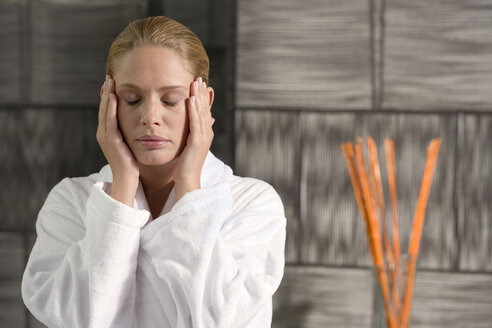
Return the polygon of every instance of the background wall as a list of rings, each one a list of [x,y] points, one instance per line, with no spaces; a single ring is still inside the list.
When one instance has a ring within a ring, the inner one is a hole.
[[[378,305],[371,271],[364,225],[358,211],[340,147],[341,143],[371,135],[382,150],[384,137],[395,139],[400,232],[404,251],[408,246],[408,238],[426,157],[426,148],[432,138],[442,137],[441,150],[432,186],[422,238],[412,313],[412,327],[492,327],[492,126],[492,1],[407,0],[238,0],[235,99],[236,170],[239,174],[256,176],[271,182],[281,194],[289,220],[286,255],[288,264],[282,286],[276,296],[275,327],[360,327],[379,326]]]
[[[211,82],[216,90],[214,110],[216,136],[211,150],[240,174],[270,181],[283,198],[288,220],[285,279],[274,298],[274,327],[368,327],[380,324],[378,299],[371,271],[364,230],[339,146],[343,142],[371,134],[380,147],[384,137],[392,137],[396,143],[398,198],[402,244],[406,246],[425,160],[426,148],[431,138],[442,137],[441,152],[432,187],[423,235],[412,314],[412,327],[492,327],[492,146],[492,0],[449,1],[357,0],[219,0],[97,0],[0,0],[0,160],[0,327],[43,327],[24,308],[19,290],[22,273],[35,237],[34,226],[37,214],[51,188],[65,176],[83,176],[99,170],[105,161],[95,139],[100,86],[104,78],[105,56],[112,40],[132,18],[164,13],[190,27],[203,41],[211,60]]]

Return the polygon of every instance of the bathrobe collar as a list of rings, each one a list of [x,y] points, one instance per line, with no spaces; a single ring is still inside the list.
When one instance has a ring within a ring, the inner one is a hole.
[[[205,160],[202,170],[200,180],[202,188],[214,185],[219,183],[225,181],[232,176],[232,171],[230,167],[217,158],[209,151]],[[143,209],[150,211],[141,182],[139,180],[139,183],[134,201],[134,208]],[[100,170],[98,181],[102,181],[110,184],[113,179],[111,169],[109,163]],[[175,188],[173,187],[159,217],[169,212],[176,202]],[[106,190],[110,191],[110,185]],[[153,220],[149,217],[149,221]]]

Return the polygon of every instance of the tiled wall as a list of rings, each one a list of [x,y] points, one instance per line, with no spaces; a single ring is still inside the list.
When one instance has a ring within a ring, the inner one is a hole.
[[[381,150],[384,136],[395,140],[399,215],[402,246],[406,249],[426,156],[426,148],[432,138],[441,137],[442,143],[429,200],[421,245],[412,317],[412,327],[492,327],[492,170],[492,0],[457,1],[393,0],[238,0],[235,101],[236,168],[239,174],[256,176],[270,182],[280,193],[285,205],[288,222],[286,278],[277,295],[275,327],[359,327],[378,326],[381,317],[369,267],[372,262],[368,254],[364,224],[358,211],[340,147],[341,143],[372,135]]]
[[[25,309],[21,298],[20,283],[27,258],[36,238],[34,227],[38,212],[51,188],[64,177],[84,176],[99,170],[106,162],[96,140],[99,88],[104,80],[106,55],[112,40],[133,19],[149,15],[165,14],[189,26],[203,40],[211,61],[211,83],[216,91],[214,106],[215,138],[212,149],[218,157],[229,163],[232,159],[231,144],[227,137],[228,117],[225,105],[226,33],[225,1],[204,1],[106,0],[96,1],[74,0],[65,1],[51,0],[0,0],[0,161],[0,289],[0,328],[44,327]]]

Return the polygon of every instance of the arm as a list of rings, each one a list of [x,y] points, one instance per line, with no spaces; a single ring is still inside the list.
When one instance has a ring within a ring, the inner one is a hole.
[[[139,243],[140,228],[147,222],[149,212],[131,208],[112,199],[103,189],[102,183],[97,183],[91,188],[86,203],[80,198],[86,190],[72,180],[64,179],[51,191],[39,214],[36,224],[37,239],[29,258],[22,281],[22,296],[25,304],[36,318],[50,327],[130,327],[132,323],[136,262]]]
[[[36,224],[37,238],[25,270],[22,283],[22,294],[25,304],[38,319],[51,327],[125,327],[131,324],[133,309],[136,256],[138,249],[140,228],[146,223],[149,213],[132,208],[139,175],[137,163],[124,141],[117,122],[117,101],[114,91],[114,81],[110,76],[106,76],[106,80],[101,88],[101,99],[98,118],[99,122],[96,137],[113,172],[112,198],[103,191],[103,182],[84,186],[66,178],[52,190],[39,214]]]
[[[154,288],[157,297],[163,299],[171,297],[176,305],[179,319],[187,321],[190,316],[193,327],[247,327],[249,322],[263,309],[268,306],[272,296],[279,286],[284,267],[285,221],[282,203],[273,188],[266,184],[256,182],[247,188],[241,187],[244,191],[240,198],[233,201],[231,190],[227,183],[200,189],[186,194],[167,215],[142,230],[141,241],[142,269],[156,284],[166,284],[167,288]],[[170,294],[162,293],[169,288]]]

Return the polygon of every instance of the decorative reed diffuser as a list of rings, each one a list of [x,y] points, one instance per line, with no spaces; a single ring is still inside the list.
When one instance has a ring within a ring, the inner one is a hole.
[[[428,147],[426,163],[413,220],[408,249],[408,259],[404,262],[405,268],[401,267],[401,255],[397,211],[394,142],[388,138],[384,140],[390,196],[392,219],[392,243],[389,235],[386,222],[386,213],[380,168],[376,146],[373,138],[367,137],[369,161],[368,171],[363,154],[363,138],[358,138],[355,147],[353,141],[341,145],[357,203],[366,226],[369,248],[373,260],[375,273],[381,290],[387,324],[388,328],[407,328],[409,324],[411,304],[416,266],[426,207],[440,147],[440,139],[433,139]]]

